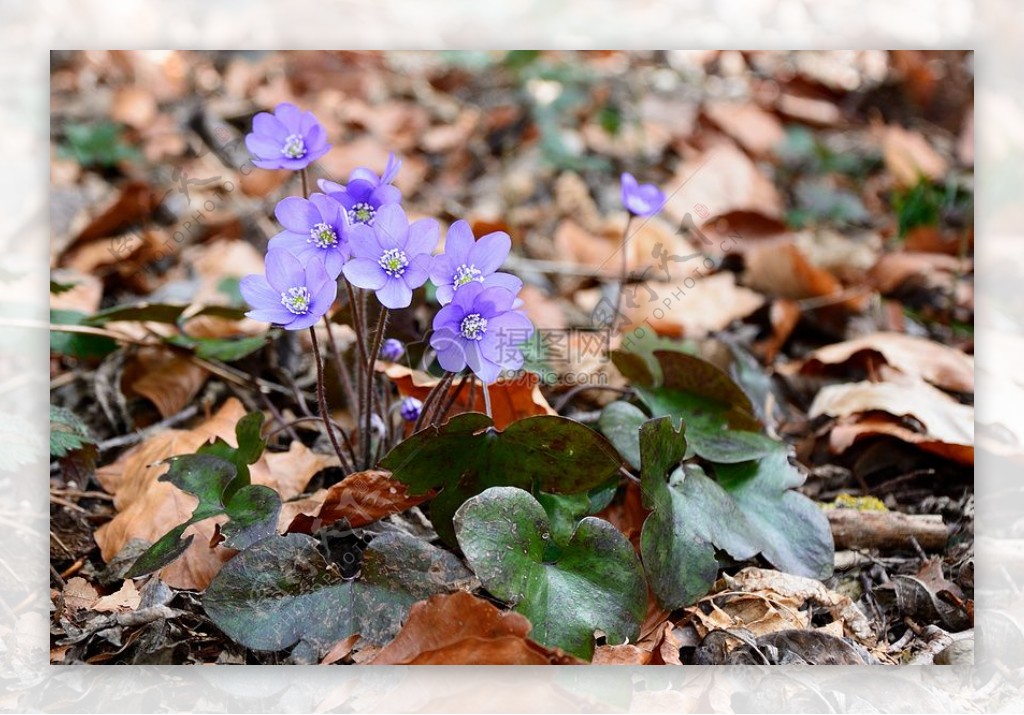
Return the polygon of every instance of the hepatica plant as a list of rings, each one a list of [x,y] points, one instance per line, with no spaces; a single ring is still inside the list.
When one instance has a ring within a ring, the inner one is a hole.
[[[356,633],[381,644],[396,636],[412,604],[475,578],[489,593],[531,620],[530,639],[587,660],[602,637],[615,645],[638,639],[650,591],[667,611],[691,604],[711,587],[723,552],[740,561],[760,555],[781,569],[820,577],[831,569],[831,543],[825,518],[792,488],[801,482],[782,445],[764,435],[741,388],[711,364],[683,353],[615,354],[616,365],[632,384],[630,397],[607,406],[596,428],[552,413],[496,422],[491,391],[524,368],[523,347],[535,332],[518,296],[524,282],[502,269],[513,243],[504,231],[475,236],[467,220],[452,221],[440,251],[441,227],[436,218],[409,218],[396,182],[402,162],[392,154],[383,167],[354,167],[343,184],[322,178],[311,193],[310,166],[332,148],[316,116],[288,103],[255,115],[246,143],[258,168],[297,172],[302,193],[281,199],[273,211],[280,230],[270,238],[263,273],[244,277],[239,286],[251,318],[297,334],[288,344],[308,347],[315,374],[317,415],[301,405],[326,434],[344,475],[335,518],[366,525],[368,506],[394,501],[400,508],[380,511],[374,519],[420,504],[445,549],[397,532],[371,540],[355,577],[342,576],[319,552],[311,530],[279,536],[277,523],[282,504],[275,491],[250,483],[249,466],[258,462],[265,447],[260,412],[238,423],[236,448],[219,441],[175,459],[165,479],[200,500],[191,519],[162,537],[133,565],[131,577],[159,570],[190,547],[189,525],[217,516],[224,545],[240,551],[216,577],[203,598],[209,617],[234,640],[256,650],[280,650],[298,643],[318,658],[333,644]],[[636,548],[614,525],[597,517],[630,478],[641,485],[648,516]],[[631,218],[657,214],[666,198],[659,188],[622,174],[622,203]],[[414,355],[431,377],[429,389],[402,395],[384,374]],[[364,501],[345,490],[378,480],[384,469],[405,488]],[[458,396],[480,390],[482,405],[467,408]],[[331,407],[347,416],[336,421]]]

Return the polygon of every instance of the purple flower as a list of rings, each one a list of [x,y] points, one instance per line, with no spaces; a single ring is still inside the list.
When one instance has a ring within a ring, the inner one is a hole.
[[[442,306],[450,303],[459,288],[473,282],[487,286],[500,286],[516,294],[522,287],[522,281],[513,275],[496,271],[509,254],[512,242],[505,232],[492,232],[475,241],[469,225],[465,220],[458,220],[448,230],[444,252],[431,260],[430,277],[437,287],[437,299]]]
[[[399,412],[403,420],[410,422],[416,421],[419,417],[421,413],[423,404],[419,399],[409,396],[402,400],[399,408]]]
[[[631,214],[638,216],[650,216],[658,212],[664,204],[666,199],[665,195],[655,184],[639,184],[633,175],[629,173],[622,173],[621,180],[622,203]]]
[[[436,350],[439,363],[446,371],[457,372],[468,366],[485,384],[493,383],[503,369],[515,370],[521,367],[524,359],[519,346],[531,336],[534,330],[532,323],[523,312],[513,308],[517,296],[502,286],[486,287],[473,281],[456,292],[452,302],[440,309],[434,319],[430,345]]]
[[[392,362],[399,360],[405,352],[405,347],[401,340],[390,338],[384,341],[380,350],[380,357],[385,360]]]
[[[343,267],[344,276],[353,285],[374,291],[382,305],[390,309],[404,308],[411,304],[413,290],[426,283],[431,254],[439,241],[439,228],[434,219],[421,219],[410,225],[404,211],[396,204],[381,207],[372,225],[358,224],[349,227],[350,246],[353,257]]]
[[[365,166],[353,170],[346,185],[322,179],[317,183],[321,190],[338,201],[345,207],[347,218],[350,224],[360,223],[373,225],[377,213],[382,206],[399,203],[401,199],[401,191],[391,184],[401,166],[401,161],[390,153],[383,175],[379,176]]]
[[[263,111],[253,116],[253,132],[246,136],[245,144],[254,157],[253,163],[260,168],[275,169],[301,170],[328,152],[331,147],[327,142],[325,131],[311,111],[303,112],[291,103],[280,103],[272,114]]]
[[[328,274],[323,264],[318,261],[310,261],[304,266],[300,260],[284,249],[273,249],[267,252],[265,264],[266,275],[249,275],[241,280],[239,286],[241,294],[253,309],[246,313],[247,317],[280,325],[289,330],[300,330],[314,325],[330,308],[336,298],[337,284]]]
[[[275,215],[285,229],[270,240],[269,249],[281,248],[290,252],[304,264],[314,259],[322,262],[332,280],[338,277],[349,254],[347,235],[348,227],[344,218],[344,210],[340,203],[322,194],[313,194],[308,200],[298,197],[287,197],[277,204]]]

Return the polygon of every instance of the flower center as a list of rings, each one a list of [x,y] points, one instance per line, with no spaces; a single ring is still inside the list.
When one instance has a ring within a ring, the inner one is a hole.
[[[477,313],[473,313],[465,316],[460,325],[460,333],[464,338],[477,341],[481,340],[487,329],[487,320]]]
[[[348,211],[348,216],[353,223],[361,223],[369,225],[373,225],[376,211],[372,205],[364,202],[355,204]]]
[[[408,263],[408,259],[405,253],[398,249],[389,249],[383,253],[378,263],[388,276],[393,277],[400,277],[404,273]]]
[[[314,244],[319,248],[327,248],[335,246],[338,242],[337,234],[331,226],[323,222],[313,225],[310,231],[310,238],[306,241]]]
[[[454,288],[456,289],[472,281],[483,282],[484,280],[482,272],[473,265],[461,264],[456,270],[453,279]]]
[[[306,149],[304,141],[301,135],[297,134],[291,134],[286,139],[284,145],[281,150],[282,155],[295,159],[303,157],[306,153]]]
[[[282,293],[281,302],[290,312],[296,315],[304,315],[309,312],[311,301],[311,294],[307,287],[301,286],[299,287],[293,287]]]

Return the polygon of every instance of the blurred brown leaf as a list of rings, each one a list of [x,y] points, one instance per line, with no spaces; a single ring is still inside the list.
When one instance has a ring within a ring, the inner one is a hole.
[[[390,515],[402,512],[425,501],[433,496],[432,492],[416,496],[408,496],[406,485],[392,478],[390,472],[379,470],[370,470],[351,474],[338,483],[304,500],[298,512],[291,510],[282,513],[281,525],[286,533],[304,533],[311,534],[342,519],[352,528],[360,527]]]
[[[739,143],[742,147],[755,156],[762,156],[769,153],[784,140],[785,136],[782,124],[776,116],[749,102],[719,101],[711,101],[704,104],[703,110],[707,117],[724,132]]]
[[[208,379],[209,374],[205,369],[186,358],[157,347],[151,348],[140,348],[126,371],[125,380],[128,394],[134,393],[147,399],[155,405],[163,418],[172,417],[193,401]]]
[[[885,165],[899,185],[909,188],[915,186],[922,178],[936,180],[944,176],[948,170],[948,162],[936,152],[922,135],[895,125],[891,125],[882,129],[882,148]]]

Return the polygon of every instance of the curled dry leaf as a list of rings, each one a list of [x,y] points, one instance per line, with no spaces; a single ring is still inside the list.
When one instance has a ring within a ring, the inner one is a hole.
[[[100,598],[96,602],[93,606],[93,610],[103,612],[120,612],[133,611],[137,609],[141,601],[141,595],[135,586],[133,580],[125,580],[120,589],[116,592]]]
[[[126,376],[127,390],[146,398],[156,406],[162,417],[167,418],[179,412],[195,398],[206,382],[209,374],[206,370],[188,359],[161,348],[142,348],[135,355],[130,368],[130,376]]]
[[[535,415],[551,415],[555,414],[539,389],[539,377],[532,373],[524,373],[514,378],[502,378],[489,386],[489,390],[494,424],[499,430],[518,420]],[[427,374],[398,364],[386,364],[380,363],[378,367],[397,387],[402,396],[411,396],[423,400],[439,380]],[[467,388],[462,390],[449,414],[449,418],[457,414],[470,411],[471,404],[474,411],[482,412],[484,404],[483,390],[478,381],[474,381],[473,391]],[[452,389],[458,389],[458,379]]]
[[[840,453],[857,440],[866,436],[889,435],[965,464],[974,464],[974,408],[960,403],[939,390],[916,378],[906,378],[896,382],[860,382],[827,386],[819,391],[809,411],[810,418],[825,415],[838,418],[847,418],[831,431],[830,445],[834,452]],[[921,424],[921,429],[914,429],[907,421],[888,420],[877,415],[878,411],[896,417],[911,417]]]
[[[803,362],[790,364],[779,369],[781,373],[790,374],[840,376],[854,367],[870,372],[877,363],[885,363],[907,375],[919,377],[941,388],[966,393],[974,393],[974,358],[954,348],[923,338],[893,332],[880,332],[820,348],[809,354]]]
[[[901,251],[882,255],[869,272],[869,277],[875,287],[883,294],[890,294],[903,287],[915,287],[948,291],[955,275],[966,275],[973,271],[973,261],[967,258],[961,259],[957,257],[940,253]]]
[[[780,240],[759,242],[745,250],[745,261],[746,269],[743,275],[744,284],[755,290],[774,296],[795,300],[841,295],[843,291],[842,283],[831,273],[813,264],[797,245],[791,236]],[[836,303],[852,311],[863,311],[868,298],[864,294],[847,297]]]
[[[527,635],[532,627],[528,619],[517,613],[502,611],[490,603],[465,592],[460,591],[450,594],[433,596],[412,606],[404,627],[394,640],[382,648],[369,663],[379,665],[419,664],[428,665],[569,665],[583,662],[557,649],[550,649],[528,640]]]
[[[749,102],[711,101],[704,104],[703,111],[707,117],[751,154],[758,156],[767,154],[784,140],[785,134],[781,123],[776,116]]]
[[[114,496],[115,518],[95,531],[95,538],[104,560],[109,562],[132,538],[153,542],[189,518],[196,503],[196,498],[157,478],[168,468],[160,462],[172,456],[193,453],[203,444],[216,436],[235,446],[235,425],[246,413],[238,399],[230,398],[214,416],[190,430],[167,430],[152,437],[124,453],[114,462],[98,469],[96,475],[103,488]],[[297,496],[315,474],[335,462],[336,458],[313,453],[301,443],[293,443],[288,452],[265,453],[250,469],[252,483],[273,487],[285,501]],[[215,519],[197,523],[187,532],[197,536],[182,556],[160,571],[160,578],[173,588],[203,590],[233,552],[220,546],[210,547],[216,528]]]
[[[282,513],[281,525],[286,533],[302,533],[311,534],[344,518],[350,527],[357,528],[390,515],[402,512],[425,501],[433,496],[433,492],[415,496],[408,496],[406,485],[392,478],[390,472],[381,470],[370,470],[351,474],[340,482],[302,501],[298,512],[291,510]]]

